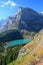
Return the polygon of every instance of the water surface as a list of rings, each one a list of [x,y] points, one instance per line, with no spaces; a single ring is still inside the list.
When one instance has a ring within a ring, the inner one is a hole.
[[[11,47],[15,45],[27,44],[28,43],[32,41],[32,39],[31,38],[27,38],[27,39],[15,40],[8,43],[6,44],[8,45],[4,46],[6,48]]]

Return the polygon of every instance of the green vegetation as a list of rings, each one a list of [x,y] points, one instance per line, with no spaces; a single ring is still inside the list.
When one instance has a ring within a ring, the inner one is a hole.
[[[6,65],[16,59],[18,55],[19,51],[20,50],[22,46],[25,46],[23,45],[16,45],[16,46],[6,49],[6,52],[4,49],[3,52],[0,52],[0,65]]]
[[[26,30],[22,30],[20,31],[24,39],[25,38],[34,38],[34,37],[37,32],[30,32]]]
[[[42,30],[38,33],[37,33],[32,41],[33,42],[31,42],[27,44],[21,49],[19,53],[19,57],[14,61],[8,64],[9,65],[43,65],[43,30]]]
[[[0,65],[6,65],[12,62],[14,61],[12,60],[16,61],[17,57],[18,57],[19,51],[25,44],[21,45],[23,44],[19,45],[18,45],[11,47],[10,47],[6,49],[4,47],[7,43],[12,41],[15,40],[16,40],[22,39],[29,35],[31,36],[25,38],[32,38],[33,38],[33,36],[37,33],[28,33],[30,32],[23,33],[24,31],[23,32],[16,30],[7,30],[7,31],[0,33]]]
[[[7,30],[7,31],[0,33],[0,43],[3,43],[8,42],[13,40],[22,39],[23,39],[23,37],[19,31],[17,30]]]

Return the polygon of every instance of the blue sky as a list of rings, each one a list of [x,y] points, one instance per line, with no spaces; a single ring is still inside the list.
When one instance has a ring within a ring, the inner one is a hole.
[[[0,0],[0,20],[3,19],[5,19],[9,16],[14,15],[17,10],[19,6],[24,7],[32,8],[33,9],[37,11],[38,12],[42,12],[43,10],[43,0]]]

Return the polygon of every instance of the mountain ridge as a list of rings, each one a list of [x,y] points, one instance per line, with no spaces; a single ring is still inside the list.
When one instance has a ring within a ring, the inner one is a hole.
[[[13,28],[14,29],[16,29],[23,30],[21,29],[25,30],[38,32],[39,31],[42,29],[43,29],[43,16],[41,15],[37,12],[30,8],[26,8],[20,7],[15,15],[11,16],[7,18],[6,23],[3,27],[4,28],[0,30],[0,32],[1,32],[12,29]]]

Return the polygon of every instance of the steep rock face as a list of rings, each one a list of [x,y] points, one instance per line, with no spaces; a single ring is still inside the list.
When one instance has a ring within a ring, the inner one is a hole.
[[[20,8],[20,11],[19,12],[18,15],[20,15],[20,21],[18,27],[19,27],[19,29],[25,29],[30,31],[39,31],[40,29],[43,28],[42,25],[43,25],[43,19],[42,20],[43,16],[40,15],[36,12],[35,11],[29,8]],[[21,14],[21,15],[20,14]]]
[[[43,29],[43,16],[33,10],[33,9],[30,8],[23,8],[23,7],[20,7],[17,12],[14,16],[8,17],[8,19],[6,20],[6,24],[4,26],[2,30],[6,31],[5,30],[8,30],[8,29],[18,29],[21,30],[22,28],[23,30],[28,30],[28,31],[36,31],[36,32],[39,31],[40,29]],[[4,29],[6,29],[4,30]]]
[[[18,58],[15,63],[15,64],[13,63],[15,62],[11,63],[15,65],[39,65],[43,64],[43,30],[40,31],[40,32],[36,34],[32,42],[31,42],[27,44],[22,48],[21,49],[19,53]],[[18,59],[19,59],[19,60],[18,61]],[[19,62],[20,62],[20,63],[19,64]],[[9,63],[9,65],[10,65],[10,64]]]
[[[25,55],[26,52],[30,52],[30,54],[33,54],[34,55],[34,54],[37,54],[39,56],[41,53],[43,53],[43,29],[40,32],[36,34],[34,38],[33,41],[25,45],[21,50],[20,49],[19,56],[21,54],[22,57],[22,54]],[[31,51],[31,52],[30,51]]]

